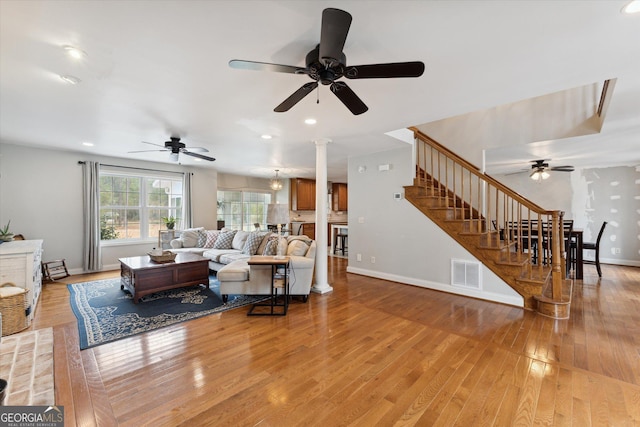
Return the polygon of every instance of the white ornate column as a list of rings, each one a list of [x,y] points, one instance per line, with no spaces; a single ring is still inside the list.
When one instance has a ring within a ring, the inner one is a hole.
[[[322,294],[334,291],[328,282],[328,265],[327,206],[328,195],[327,186],[327,144],[331,142],[329,139],[320,139],[315,141],[316,149],[316,211],[315,226],[316,248],[316,264],[315,283],[311,290],[314,292]]]

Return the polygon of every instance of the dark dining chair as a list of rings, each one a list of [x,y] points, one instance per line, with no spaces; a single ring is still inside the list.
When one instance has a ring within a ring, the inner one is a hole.
[[[601,266],[600,268],[599,252],[600,252],[599,248],[601,239],[607,223],[608,222],[604,221],[601,227],[597,237],[596,242],[583,242],[583,253],[587,250],[591,250],[595,251],[595,258],[593,261],[589,260],[585,260],[583,256],[583,264],[595,264],[597,271],[599,277],[602,277]]]

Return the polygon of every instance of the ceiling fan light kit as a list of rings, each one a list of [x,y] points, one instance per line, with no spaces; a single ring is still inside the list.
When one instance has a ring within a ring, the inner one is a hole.
[[[549,178],[550,174],[547,172],[543,170],[534,170],[536,171],[532,172],[530,176],[532,180],[538,181],[545,180]]]
[[[530,161],[533,163],[531,167],[532,171],[530,175],[531,179],[536,181],[540,181],[548,179],[551,175],[547,171],[571,172],[575,170],[573,166],[567,165],[562,166],[550,167],[546,159],[543,159]]]
[[[317,88],[320,84],[329,86],[332,93],[355,115],[363,114],[369,109],[366,105],[344,81],[337,81],[343,77],[351,79],[397,78],[418,77],[422,75],[425,68],[424,63],[420,61],[347,66],[346,57],[343,50],[352,20],[352,16],[348,12],[333,8],[328,8],[323,10],[320,43],[305,56],[305,68],[295,66],[240,60],[231,60],[228,65],[233,68],[258,71],[269,71],[294,74],[305,74],[314,81],[306,83],[275,108],[274,112],[286,112]]]

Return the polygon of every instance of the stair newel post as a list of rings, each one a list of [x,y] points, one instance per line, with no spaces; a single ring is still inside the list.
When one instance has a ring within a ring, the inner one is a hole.
[[[532,268],[533,263],[531,258],[535,253],[532,246],[532,232],[531,213],[531,209],[527,207],[527,223],[528,229],[527,233],[528,243],[528,250],[530,255],[529,257],[528,267],[527,269],[529,279],[532,277]]]
[[[537,263],[540,275],[542,277],[543,265],[543,245],[542,243],[544,238],[543,234],[543,230],[541,214],[540,212],[537,212],[537,222],[538,238],[537,253]]]
[[[517,234],[518,256],[517,261],[522,262],[524,251],[524,241],[522,235],[523,232],[522,227],[522,218],[521,203],[516,204],[517,209],[517,213],[514,214],[515,218],[517,218]],[[514,201],[512,198],[512,202]]]
[[[552,222],[551,239],[552,243],[551,247],[552,255],[551,253],[552,271],[552,298],[557,301],[560,301],[562,296],[562,271],[561,260],[559,256],[560,252],[560,224],[559,220],[560,218],[559,211],[552,211]]]
[[[559,218],[559,223],[560,243],[561,265],[561,270],[563,273],[563,277],[566,277],[566,263],[567,263],[565,242],[564,227],[564,211],[560,211]]]
[[[478,201],[477,199],[478,207],[477,205],[479,215],[478,216],[478,227],[477,232],[480,233],[482,232],[482,214],[485,218],[485,230],[490,230],[486,225],[486,208],[483,202],[485,198],[483,195],[483,186],[484,180],[481,180],[480,177],[477,177],[478,187]]]
[[[499,203],[499,190],[496,186],[495,189],[495,207],[496,223],[496,227],[499,234],[500,228],[501,225],[504,229],[505,224],[501,221],[500,222]],[[505,244],[506,242],[506,238],[505,234],[507,230],[503,231],[503,238]]]

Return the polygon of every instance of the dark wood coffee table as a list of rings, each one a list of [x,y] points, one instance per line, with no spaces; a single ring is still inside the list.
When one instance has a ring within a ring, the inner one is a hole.
[[[121,289],[126,289],[132,294],[134,303],[139,302],[142,296],[170,289],[205,284],[209,287],[209,270],[208,265],[209,259],[196,254],[186,253],[178,253],[174,262],[158,263],[152,261],[148,255],[124,258],[119,259],[121,266]]]

